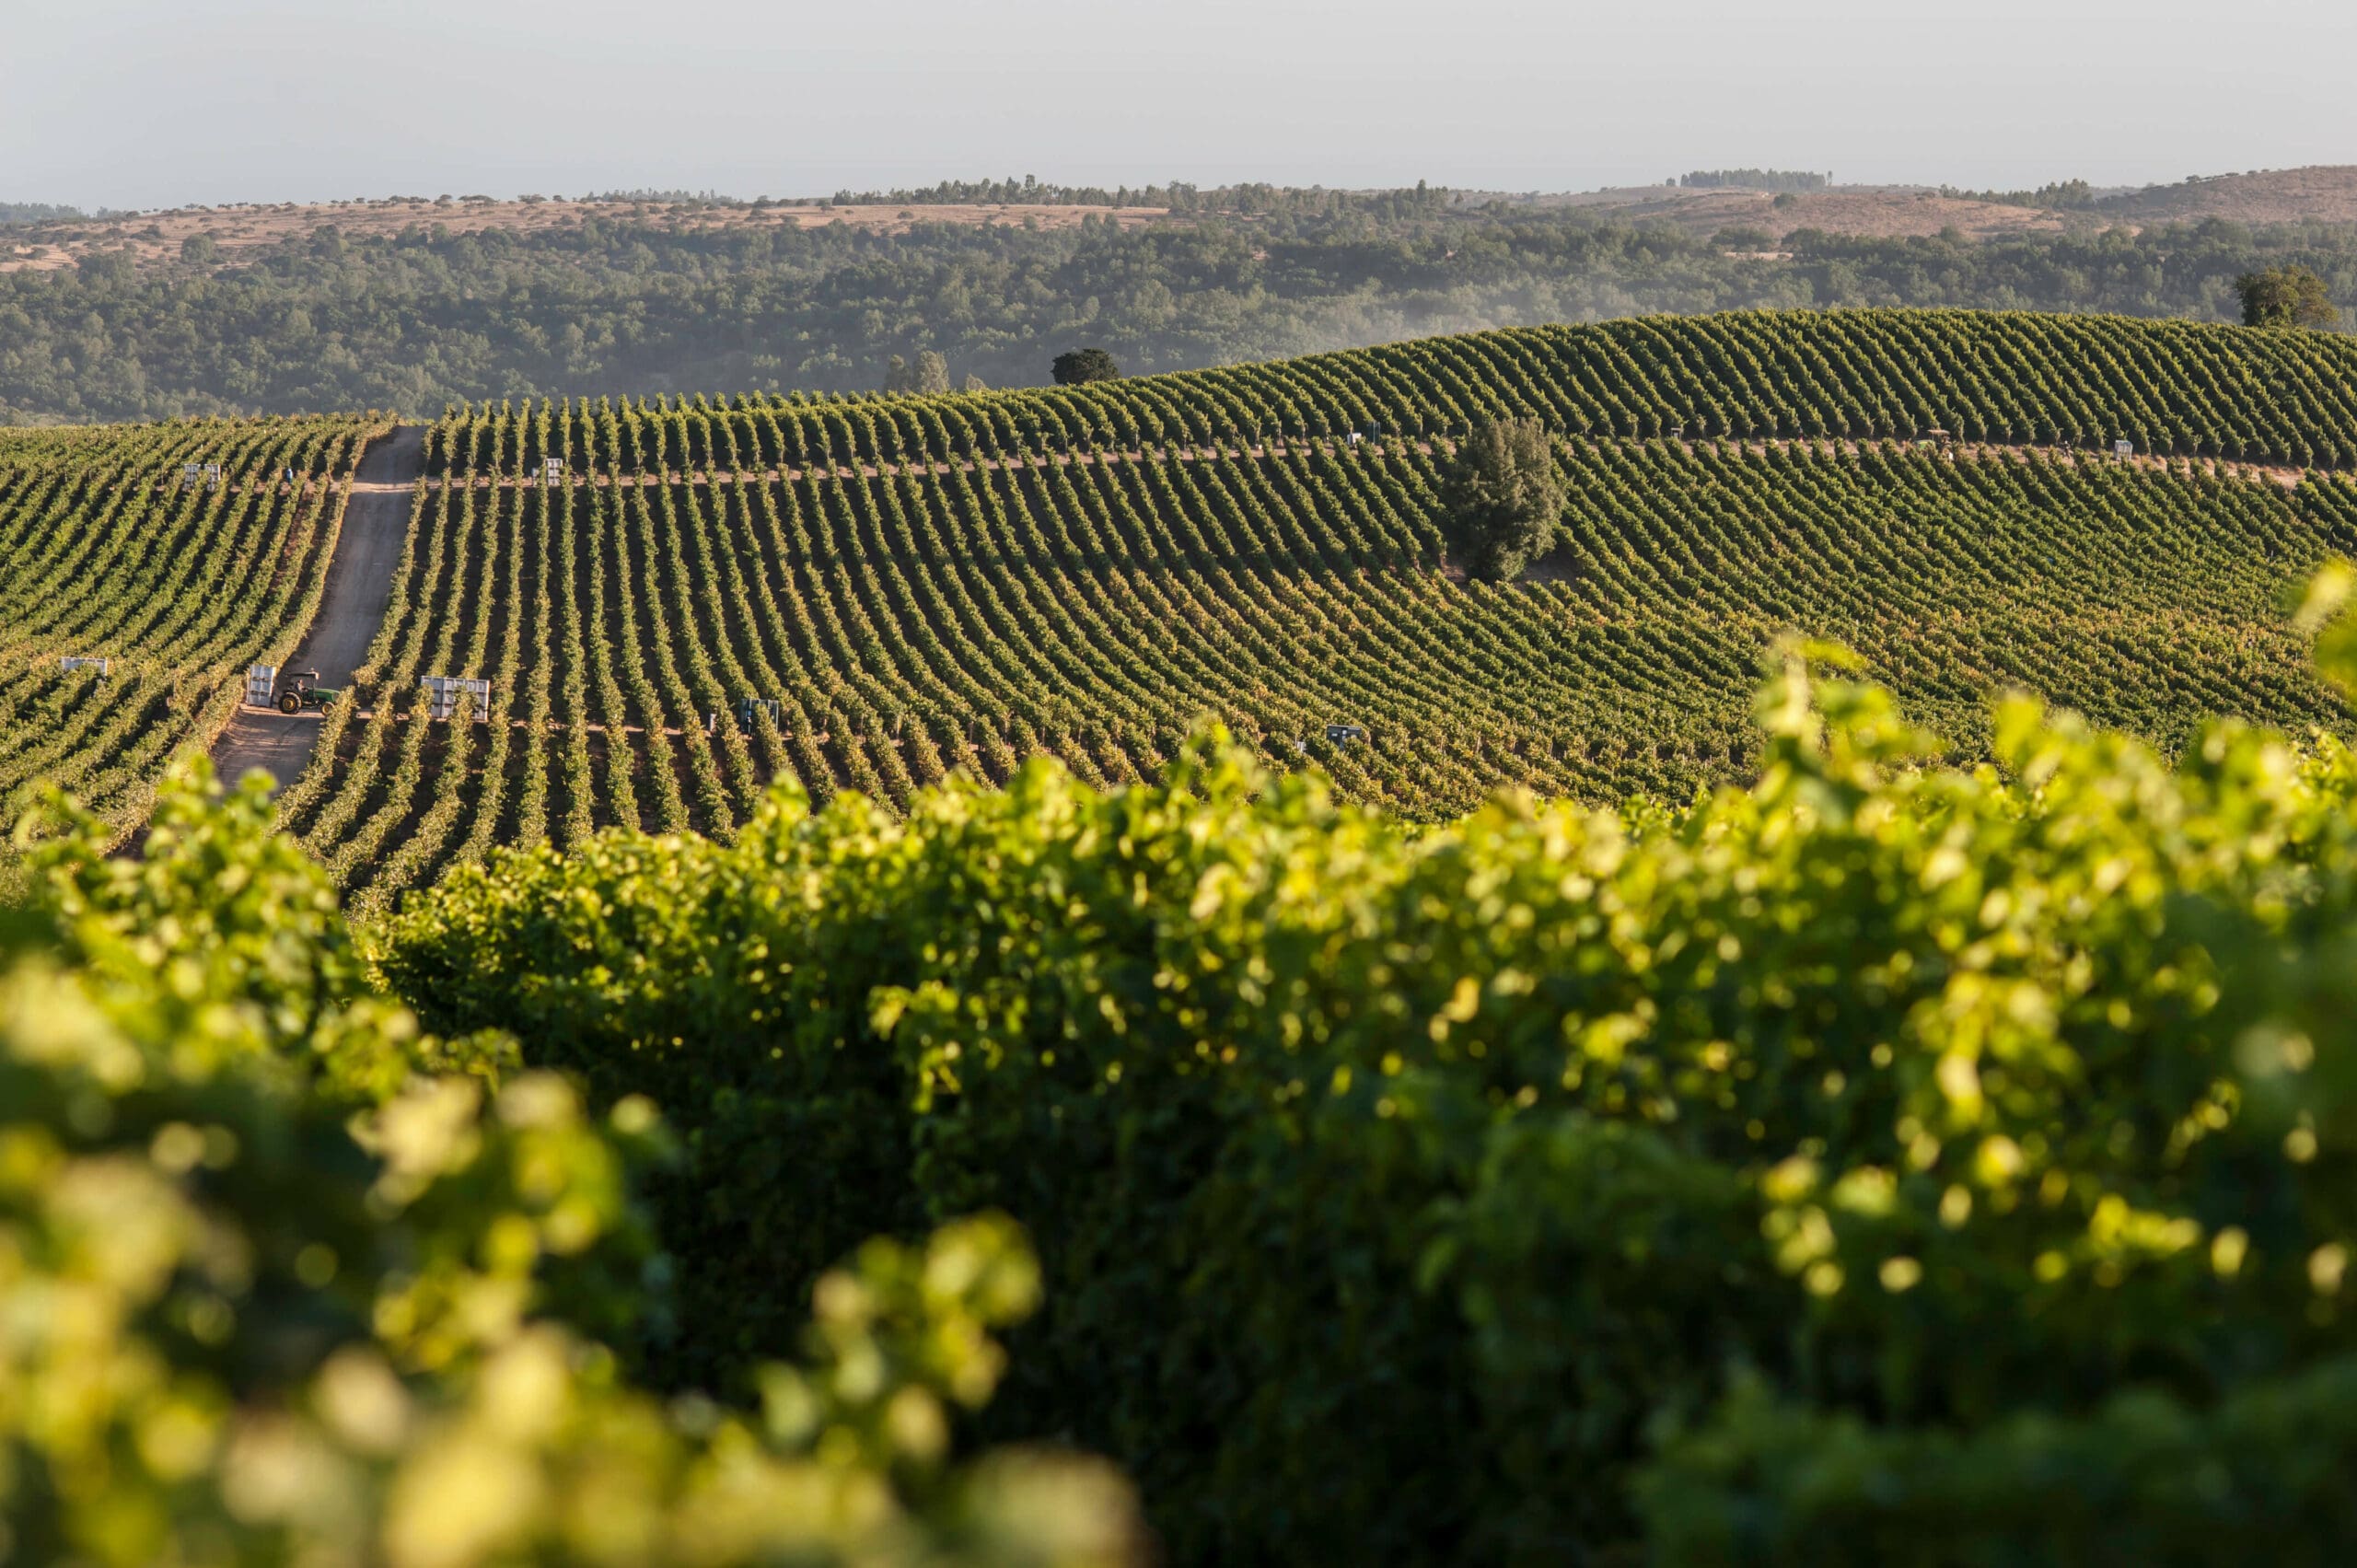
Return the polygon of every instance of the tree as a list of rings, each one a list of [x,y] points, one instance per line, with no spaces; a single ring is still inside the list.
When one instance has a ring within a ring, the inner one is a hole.
[[[2329,329],[2337,324],[2339,314],[2328,299],[2324,280],[2307,268],[2287,264],[2242,274],[2235,281],[2243,304],[2245,325],[2258,328],[2305,328]]]
[[[938,352],[928,350],[920,353],[912,366],[899,354],[888,356],[882,389],[888,394],[940,395],[950,390],[949,374],[945,356]]]
[[[1060,385],[1071,385],[1095,381],[1120,378],[1121,372],[1110,354],[1102,349],[1091,347],[1069,352],[1057,356],[1052,363],[1053,378]]]
[[[970,372],[962,379],[959,389],[962,392],[974,393],[988,390],[987,385],[981,377]]]
[[[1538,420],[1525,418],[1478,424],[1457,449],[1443,475],[1441,496],[1446,512],[1444,524],[1453,546],[1461,552],[1469,576],[1510,581],[1550,547],[1567,499],[1556,470],[1554,440]]]

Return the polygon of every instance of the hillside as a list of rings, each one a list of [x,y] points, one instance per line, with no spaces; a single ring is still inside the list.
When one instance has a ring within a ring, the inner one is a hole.
[[[621,225],[716,238],[767,230],[841,226],[854,233],[905,236],[920,226],[1073,228],[1084,218],[1129,229],[1193,226],[1213,218],[1270,227],[1264,217],[1231,212],[1185,213],[1160,206],[1110,206],[1045,203],[836,202],[754,205],[739,202],[390,198],[309,203],[234,204],[16,226],[0,236],[0,274],[67,269],[92,256],[117,255],[150,269],[180,261],[190,240],[228,263],[331,227],[350,239],[388,238],[404,234],[551,236],[593,225]],[[1841,187],[1795,193],[1780,203],[1771,192],[1733,189],[1617,188],[1534,199],[1467,192],[1473,204],[1502,198],[1520,206],[1676,226],[1704,238],[1727,226],[1759,226],[1776,235],[1803,227],[1866,239],[1930,236],[1953,228],[1977,240],[2088,226],[2087,215],[1950,196],[1914,187]],[[2357,221],[2357,191],[2346,202],[2330,180],[2277,180],[2282,192],[2251,222]],[[2261,209],[2233,195],[2244,176],[2198,182],[2207,203],[2191,215],[2233,215]],[[2175,186],[2152,191],[2153,214],[2165,213]]]
[[[2213,217],[2247,225],[2306,223],[2342,224],[2357,222],[2357,165],[2341,165],[2189,178],[2178,183],[2154,186],[2108,198],[2100,208],[2105,216],[2142,223],[2181,223]]]
[[[1273,767],[1318,763],[1346,794],[1420,819],[1457,816],[1501,784],[1592,800],[1685,795],[1755,767],[1745,691],[1763,648],[1787,629],[1849,641],[1910,709],[1968,749],[1982,743],[1989,698],[2022,687],[2171,747],[2219,712],[2298,727],[2338,721],[2279,613],[2279,596],[2329,552],[2357,551],[2357,347],[2342,338],[2088,318],[1883,313],[1728,316],[1484,334],[1237,368],[1043,390],[904,398],[664,400],[455,411],[433,425],[387,612],[284,804],[289,825],[343,883],[372,904],[505,843],[575,843],[610,823],[727,836],[783,775],[821,800],[854,789],[896,808],[953,770],[1003,782],[1041,753],[1107,786],[1152,775],[1203,714],[1217,715]],[[1480,419],[1518,412],[1562,431],[1570,509],[1535,581],[1506,589],[1467,584],[1450,563],[1436,497],[1450,443]],[[214,714],[240,663],[291,645],[309,610],[244,582],[206,604],[237,629],[192,653],[141,625],[32,616],[15,641],[19,712],[60,707],[59,654],[164,661],[192,706]],[[79,570],[149,573],[148,532],[101,520],[120,490],[75,479],[51,505],[95,507]],[[244,523],[163,487],[190,533],[174,563],[226,574],[250,556]],[[30,604],[49,593],[40,475],[27,463],[12,525]],[[487,709],[465,725],[427,722],[419,685],[429,675],[487,679]],[[82,440],[93,456],[143,442],[159,455],[212,438],[200,424]],[[160,738],[106,774],[127,803],[160,763]],[[73,726],[25,755],[79,754]],[[150,713],[119,679],[109,701]],[[317,594],[283,573],[270,592]]]
[[[560,487],[437,487],[426,505],[405,591],[359,708],[327,720],[335,759],[289,795],[290,827],[369,902],[506,842],[575,843],[607,823],[726,835],[749,817],[772,776],[795,776],[819,800],[852,788],[897,807],[954,768],[999,783],[1043,752],[1102,786],[1152,775],[1202,714],[1222,716],[1272,766],[1315,762],[1347,795],[1425,820],[1459,815],[1500,784],[1600,801],[1640,791],[1676,799],[1757,767],[1746,692],[1762,649],[1791,627],[1853,644],[1918,714],[1974,747],[1994,691],[2023,686],[2155,738],[2180,742],[2200,714],[2232,712],[2300,727],[2338,717],[2275,609],[2282,590],[2328,550],[2357,548],[2357,487],[2337,477],[2300,486],[2089,462],[1579,441],[1566,459],[1575,502],[1545,581],[1504,591],[1457,584],[1444,570],[1428,455],[1287,443],[1272,453],[1112,458],[763,478],[758,473]],[[453,728],[420,722],[417,678],[448,672],[490,679],[489,722]]]
[[[727,835],[781,775],[822,799],[853,788],[894,807],[954,769],[1001,782],[1039,753],[1109,786],[1153,774],[1202,714],[1218,715],[1273,766],[1316,761],[1351,796],[1428,820],[1463,813],[1500,784],[1587,799],[1682,796],[1754,765],[1744,691],[1763,646],[1788,628],[1851,642],[1919,717],[1975,746],[1991,693],[2020,686],[2172,746],[2205,714],[2233,713],[2296,727],[2335,720],[2277,612],[2283,587],[2357,540],[2356,347],[2344,339],[2094,318],[1886,313],[1666,319],[1431,340],[1348,354],[1039,391],[895,398],[666,400],[455,411],[433,426],[381,626],[347,628],[355,697],[316,722],[319,752],[285,797],[288,823],[352,889],[376,900],[505,842],[575,842],[610,822]],[[283,663],[317,605],[361,422],[180,425],[15,436],[0,447],[0,558],[10,561],[3,785],[55,775],[133,823],[169,749],[220,727],[246,662]],[[1535,581],[1505,590],[1466,583],[1449,561],[1436,497],[1450,443],[1479,419],[1519,412],[1561,430],[1571,508]],[[421,678],[487,679],[489,710],[463,726],[421,722]],[[180,465],[226,459],[223,490],[180,489]],[[113,673],[60,672],[64,656],[112,657]]]
[[[1783,193],[1732,187],[1638,186],[1562,195],[1515,198],[1527,204],[1678,226],[1699,236],[1732,226],[1759,228],[1777,238],[1798,229],[1862,239],[1933,237],[1952,230],[1976,241],[2120,229],[2132,234],[2144,226],[2219,219],[2248,226],[2357,224],[2357,166],[2313,166],[2295,168],[2189,177],[2183,181],[2095,193],[2086,206],[2057,207],[1921,186],[1834,185]]]
[[[658,200],[522,203],[394,201],[313,208],[228,209],[0,228],[0,250],[24,246],[16,271],[0,266],[0,424],[383,408],[423,421],[453,401],[706,392],[870,391],[899,383],[892,367],[938,354],[951,385],[1037,386],[1063,350],[1102,346],[1132,374],[1199,368],[1487,329],[1755,308],[1994,308],[2237,320],[2235,278],[2257,266],[2293,262],[2319,272],[2333,299],[2357,305],[2357,223],[2154,223],[1903,190],[1759,192],[1660,187],[1573,199],[1502,197],[1440,191],[1158,192],[1166,206],[933,200],[790,205]]]
[[[354,417],[0,435],[0,816],[12,821],[38,782],[58,783],[123,825],[144,821],[166,763],[179,749],[207,745],[236,706],[248,662],[282,662],[310,618],[339,538],[347,473],[377,421]],[[67,657],[109,661],[65,669]]]
[[[1539,201],[1546,205],[1633,222],[1671,225],[1698,237],[1708,237],[1728,228],[1758,228],[1774,238],[1802,228],[1851,238],[1879,239],[1933,237],[1952,230],[1974,240],[2058,234],[2086,226],[2049,210],[1945,195],[1922,188],[1842,186],[1782,194],[1742,189],[1658,186],[1611,189]]]
[[[1132,228],[1173,217],[1166,207],[1105,207],[1048,203],[850,203],[753,204],[676,200],[512,200],[398,198],[312,203],[235,204],[22,225],[0,233],[0,273],[53,271],[76,265],[86,257],[112,253],[146,267],[180,261],[191,240],[226,262],[313,235],[324,226],[357,240],[422,231],[452,237],[488,234],[542,235],[598,223],[641,225],[675,234],[725,236],[734,232],[842,226],[853,232],[904,235],[916,226],[979,226],[997,224],[1051,229],[1074,227],[1084,216]]]
[[[418,231],[445,235],[542,235],[596,225],[644,226],[672,234],[713,236],[840,225],[853,233],[904,236],[919,226],[965,227],[998,225],[1050,230],[1075,228],[1083,218],[1128,229],[1230,221],[1263,225],[1288,208],[1383,194],[1379,192],[1212,192],[1183,208],[1115,201],[1023,200],[900,200],[873,196],[759,203],[663,194],[582,198],[401,197],[306,203],[239,203],[19,223],[0,236],[0,273],[70,268],[85,257],[113,253],[151,267],[179,260],[192,239],[228,261],[332,227],[349,238],[389,238]],[[2092,208],[2059,209],[1982,199],[1912,185],[1836,185],[1785,193],[1730,187],[1635,186],[1538,195],[1478,192],[1442,193],[1465,206],[1503,201],[1518,207],[1672,225],[1702,237],[1730,226],[1759,226],[1777,236],[1800,228],[1868,240],[1930,237],[1952,229],[1976,240],[2216,217],[2247,225],[2357,224],[2357,165],[2312,167],[2205,176],[2106,194]]]

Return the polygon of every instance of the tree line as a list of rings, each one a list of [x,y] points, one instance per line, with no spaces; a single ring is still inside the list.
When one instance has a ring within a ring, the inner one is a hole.
[[[1072,227],[917,223],[899,235],[838,226],[720,229],[602,219],[540,232],[456,234],[424,224],[385,238],[321,229],[266,249],[232,250],[193,240],[168,265],[102,252],[68,270],[0,274],[0,422],[84,421],[379,406],[424,415],[454,400],[710,389],[874,391],[934,353],[954,387],[1043,385],[1058,353],[1097,346],[1132,375],[1196,367],[1489,327],[1738,308],[1939,306],[2085,310],[2234,321],[2245,314],[2236,280],[2271,266],[2304,266],[2338,299],[2357,298],[2357,225],[2253,228],[2223,221],[2088,235],[1871,239],[1798,229],[1740,247],[1682,230],[1497,203],[1442,206],[1411,192],[1299,209],[1122,229],[1108,215]]]

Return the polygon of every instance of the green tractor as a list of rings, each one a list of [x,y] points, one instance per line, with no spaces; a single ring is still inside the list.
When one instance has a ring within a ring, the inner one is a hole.
[[[296,714],[306,707],[315,707],[323,711],[331,706],[341,693],[337,689],[319,687],[318,670],[288,672],[281,679],[275,703],[281,712],[289,715]]]

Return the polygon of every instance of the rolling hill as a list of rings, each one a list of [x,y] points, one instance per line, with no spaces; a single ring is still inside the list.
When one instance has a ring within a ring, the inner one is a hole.
[[[1039,754],[1105,785],[1148,777],[1211,715],[1280,768],[1314,761],[1348,795],[1423,820],[1458,816],[1502,784],[1574,798],[1680,797],[1756,764],[1747,694],[1763,649],[1788,630],[1850,642],[1914,713],[1970,750],[1994,692],[2022,687],[2173,747],[2212,713],[2298,727],[2339,721],[2278,609],[2284,587],[2357,540],[2357,350],[2340,338],[2098,318],[1875,311],[1653,319],[1451,337],[1283,362],[1036,391],[885,398],[694,397],[456,409],[431,426],[389,609],[345,702],[317,724],[319,753],[283,801],[288,826],[368,905],[509,843],[575,844],[610,823],[728,837],[781,776],[822,800],[853,789],[894,807],[953,770],[1003,782]],[[293,645],[316,596],[314,555],[227,505],[170,493],[171,462],[212,428],[181,424],[17,446],[6,547],[34,566],[56,554],[55,517],[84,545],[57,558],[106,582],[161,583],[159,561],[199,573],[178,595],[201,621],[30,618],[12,640],[22,767],[93,774],[129,821],[169,745],[220,725],[240,665]],[[1560,433],[1570,510],[1536,580],[1506,587],[1467,582],[1451,563],[1436,494],[1451,442],[1482,418],[1534,415]],[[311,470],[342,471],[356,424],[237,426],[268,472],[292,443]],[[76,709],[56,658],[106,653],[180,686],[173,698],[116,681]],[[174,516],[178,547],[114,519],[123,450],[143,453],[127,489]],[[426,677],[488,680],[466,724],[427,717]],[[257,550],[293,566],[257,577]]]
[[[145,819],[157,777],[177,750],[207,745],[235,708],[248,662],[282,662],[311,618],[340,536],[345,477],[379,421],[366,416],[0,433],[0,813],[11,820],[37,784],[59,783],[127,828]]]

